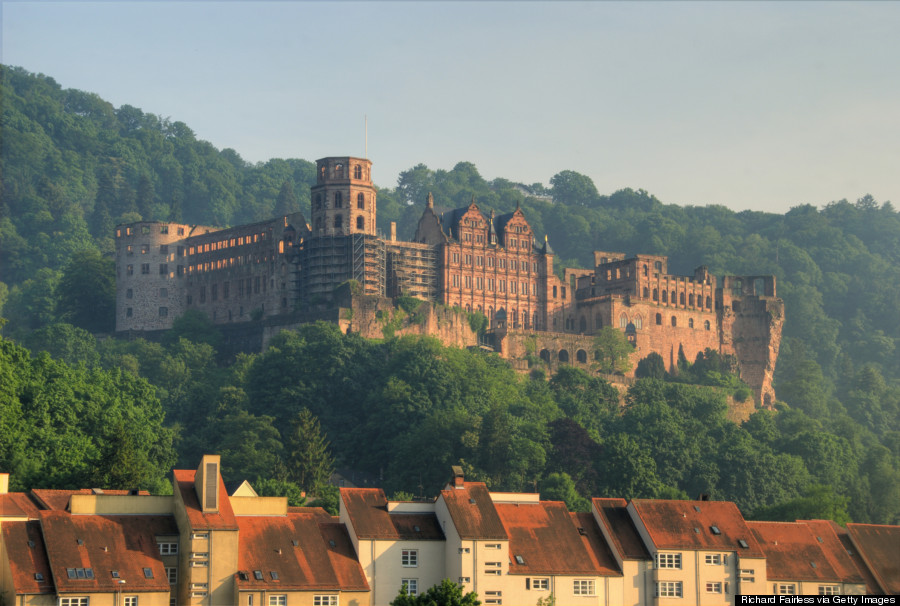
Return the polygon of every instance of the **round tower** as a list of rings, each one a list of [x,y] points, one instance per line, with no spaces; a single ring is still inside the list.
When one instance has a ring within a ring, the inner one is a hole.
[[[371,160],[352,157],[328,157],[317,160],[317,183],[311,189],[311,225],[313,237],[337,235],[363,234],[376,235],[376,193],[371,177]]]

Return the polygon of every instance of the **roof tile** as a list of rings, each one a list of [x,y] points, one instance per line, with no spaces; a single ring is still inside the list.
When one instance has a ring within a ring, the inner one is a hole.
[[[455,527],[460,537],[466,539],[507,540],[508,536],[498,515],[494,504],[484,483],[476,482],[465,482],[462,488],[453,488],[442,490],[441,496],[446,504]]]
[[[847,529],[852,541],[856,546],[867,566],[876,579],[882,591],[889,595],[895,595],[900,594],[900,526],[892,525],[876,525],[848,523]]]
[[[844,582],[841,577],[831,564],[820,543],[806,524],[794,522],[767,522],[749,521],[747,523],[765,554],[767,575],[768,580],[785,581],[809,581]]]

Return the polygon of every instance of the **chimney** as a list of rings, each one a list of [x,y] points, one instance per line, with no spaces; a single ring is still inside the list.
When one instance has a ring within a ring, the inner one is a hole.
[[[456,489],[460,489],[464,488],[464,475],[463,470],[461,466],[452,466],[452,478],[451,482],[452,486]]]
[[[219,499],[220,455],[204,455],[195,475],[195,489],[202,512],[207,513],[218,513],[219,509]]]
[[[396,222],[391,221],[390,226],[390,241],[394,242],[395,240],[396,242]]]
[[[9,492],[9,479],[10,473],[0,473],[0,494],[5,494]]]

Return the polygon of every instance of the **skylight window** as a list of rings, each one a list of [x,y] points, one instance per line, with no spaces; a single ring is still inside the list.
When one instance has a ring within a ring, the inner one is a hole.
[[[279,579],[278,574],[276,571],[270,571],[270,575],[272,579],[273,580],[277,580]]]
[[[299,546],[299,541],[297,539],[293,539],[292,541],[292,545],[296,547],[297,546]]]
[[[43,581],[44,579],[43,574],[41,573],[35,573],[34,575],[34,579],[38,581]]]
[[[261,570],[254,570],[254,578],[258,581],[263,581],[264,579]]]
[[[721,533],[720,529],[716,526],[714,525],[710,527],[713,534],[716,535],[720,535]]]
[[[417,525],[416,524],[413,528],[415,532],[421,532],[420,527]]]
[[[117,570],[112,570],[111,573],[111,577],[114,578],[119,578],[120,576],[119,571]]]
[[[740,539],[738,542],[739,546],[743,548],[749,548],[749,546],[745,540],[744,539]]]
[[[66,570],[68,579],[93,579],[94,577],[93,568],[67,568]]]
[[[147,567],[146,567],[144,568],[143,569],[143,573],[146,579],[152,579],[153,577],[153,572],[151,568]]]
[[[699,506],[695,505],[693,507],[696,512],[699,513],[700,513],[701,510]]]
[[[515,557],[516,563],[520,565],[524,565],[525,563],[523,557],[520,555],[516,555]]]

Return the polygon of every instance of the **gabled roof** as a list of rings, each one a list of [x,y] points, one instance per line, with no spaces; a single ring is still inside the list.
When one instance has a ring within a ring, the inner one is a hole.
[[[368,585],[349,538],[343,526],[318,513],[301,513],[284,516],[239,516],[238,521],[241,539],[236,582],[238,589],[360,591],[368,591]],[[256,579],[256,570],[261,573],[262,579]]]
[[[381,488],[340,488],[340,494],[357,538],[380,540],[444,540],[444,535],[434,513],[418,513],[388,512],[386,496]]]
[[[169,592],[170,588],[155,540],[155,536],[179,534],[173,516],[133,515],[129,516],[72,515],[57,511],[40,511],[40,521],[43,539],[56,588],[59,593],[113,591],[121,587],[119,581],[124,579],[128,591],[138,592],[155,591]],[[68,578],[68,568],[91,568],[94,578]],[[146,578],[143,568],[150,568],[152,578]],[[111,571],[118,571],[118,579],[112,576]]]
[[[31,489],[31,495],[42,508],[52,510],[67,511],[70,498],[74,494],[85,495],[98,494],[120,496],[132,494],[132,491],[115,489],[80,489],[74,490],[44,489]],[[136,493],[143,496],[151,494],[144,489]]]
[[[625,499],[615,498],[594,498],[591,503],[599,515],[601,521],[605,526],[612,542],[612,548],[616,550],[621,558],[625,560],[648,560],[652,559],[639,535],[627,510],[627,503]]]
[[[509,539],[509,574],[596,575],[616,576],[621,574],[591,515],[570,514],[563,502],[541,502],[523,504],[499,503],[495,506]]]
[[[508,537],[489,493],[484,483],[478,482],[464,482],[462,488],[449,488],[441,491],[441,496],[447,507],[456,530],[461,538],[473,540],[481,539],[490,540],[507,540]]]
[[[868,567],[858,549],[853,543],[847,530],[834,522],[829,520],[802,520],[800,521],[810,526],[814,534],[818,534],[817,524],[825,524],[829,525],[839,540],[840,544],[844,551],[852,561],[859,573],[862,577],[866,586],[866,593],[875,595],[883,592],[880,588],[876,579]]]
[[[761,558],[765,556],[736,505],[727,501],[698,501],[633,499],[630,505],[647,531],[656,549],[708,550],[735,551],[740,557]],[[741,545],[740,540],[747,544],[746,548]],[[715,534],[714,526],[720,533]]]
[[[900,526],[860,524],[848,523],[847,530],[854,545],[856,546],[867,566],[877,581],[882,591],[889,595],[895,595],[900,594]]]
[[[843,582],[843,578],[834,568],[807,524],[795,522],[767,522],[749,521],[747,523],[760,545],[766,557],[767,579],[779,581],[802,581]]]
[[[26,493],[13,492],[0,494],[0,519],[5,518],[20,518],[37,519],[38,507]]]
[[[218,507],[218,513],[204,513],[201,508],[194,485],[196,470],[173,470],[176,487],[180,494],[184,504],[191,530],[207,529],[220,530],[237,530],[238,527],[228,494],[221,476],[218,479],[219,488]]]
[[[868,584],[866,579],[861,570],[865,568],[864,564],[860,568],[861,558],[854,559],[840,539],[838,533],[839,531],[846,534],[845,530],[831,520],[797,520],[808,527],[810,531],[819,543],[825,555],[836,572],[845,583],[862,584]]]
[[[40,522],[36,521],[18,521],[2,523],[2,542],[5,546],[9,558],[12,586],[16,595],[29,594],[55,593],[50,567],[41,533]],[[41,575],[42,581],[36,578],[36,574]]]

